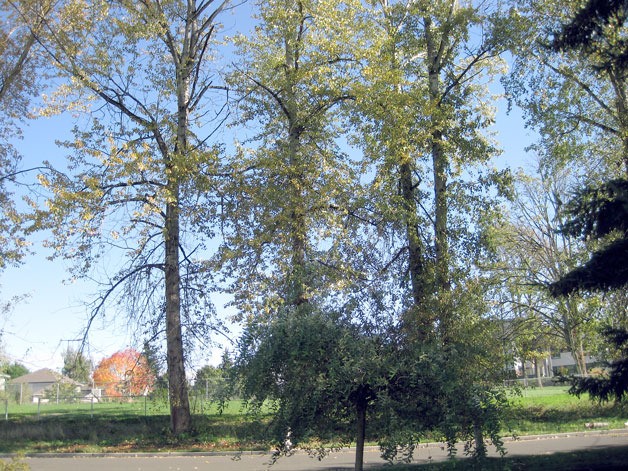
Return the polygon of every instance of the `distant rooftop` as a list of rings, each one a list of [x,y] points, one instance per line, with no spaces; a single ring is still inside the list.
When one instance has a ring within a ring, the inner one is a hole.
[[[12,384],[26,383],[30,384],[37,383],[53,383],[60,382],[77,383],[70,378],[66,377],[59,373],[47,368],[45,368],[36,371],[13,379],[8,382]]]

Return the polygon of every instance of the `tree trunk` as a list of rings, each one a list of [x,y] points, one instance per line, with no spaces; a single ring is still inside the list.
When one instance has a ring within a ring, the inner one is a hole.
[[[485,458],[487,453],[486,445],[484,439],[483,430],[481,425],[478,420],[474,420],[473,428],[474,432],[475,451],[474,455],[479,458]]]
[[[285,44],[285,64],[284,71],[287,85],[285,89],[284,113],[288,124],[288,135],[285,149],[287,153],[285,163],[288,167],[288,179],[286,183],[287,209],[289,221],[288,229],[292,252],[287,282],[287,305],[298,306],[308,302],[309,296],[306,275],[306,264],[307,236],[308,230],[306,216],[306,203],[304,195],[304,189],[306,185],[301,152],[301,138],[307,124],[299,120],[295,73],[299,66],[300,50],[301,45],[299,38],[293,44],[287,40]]]
[[[539,388],[542,388],[543,386],[540,369],[539,366],[539,361],[538,357],[535,357],[534,360],[535,371],[535,375],[537,380],[537,384]]]
[[[582,342],[578,342],[576,347],[572,354],[576,362],[577,367],[578,371],[578,374],[585,376],[588,374],[588,371],[586,363],[585,353],[582,344]]]
[[[571,327],[571,322],[570,324],[567,319],[564,330],[568,349],[574,360],[576,366],[577,374],[582,375],[587,375],[586,361],[584,357],[584,352],[582,342],[578,337],[576,329]]]
[[[366,431],[366,415],[368,403],[363,398],[359,398],[356,405],[357,425],[356,447],[355,464],[355,471],[363,471],[364,450]]]
[[[171,195],[175,202],[168,203],[166,211],[165,246],[166,327],[167,361],[169,385],[169,390],[171,425],[172,432],[176,435],[187,432],[191,430],[191,418],[184,362],[184,355],[180,312],[181,308],[180,293],[179,242],[179,219],[178,194]]]
[[[447,159],[441,142],[443,133],[437,130],[433,132],[432,141],[432,155],[434,178],[434,194],[435,208],[434,221],[436,280],[436,286],[438,290],[449,290],[450,286],[448,271],[448,256],[449,248],[447,232],[448,219],[447,208]]]
[[[559,308],[563,311],[562,324],[564,339],[576,365],[577,373],[580,375],[586,375],[586,363],[584,357],[583,346],[575,319],[578,319],[578,306],[569,299],[560,299]]]
[[[400,182],[404,206],[403,210],[405,227],[408,246],[408,266],[414,307],[410,311],[407,325],[412,326],[412,330],[416,332],[419,340],[427,339],[432,328],[433,320],[425,306],[426,294],[426,278],[423,249],[416,221],[416,208],[415,190],[412,175],[412,165],[406,160],[399,166],[400,176]]]
[[[449,162],[443,143],[443,125],[440,113],[442,106],[443,93],[441,89],[441,83],[440,74],[443,69],[443,52],[446,48],[447,42],[447,37],[438,39],[438,35],[434,33],[431,18],[425,17],[425,34],[427,47],[428,79],[428,88],[429,96],[433,109],[430,122],[430,150],[432,159],[434,202],[434,247],[435,289],[437,293],[449,291],[451,284],[449,278],[449,247],[447,230],[448,226],[448,198],[447,191]],[[453,323],[451,316],[452,310],[444,306],[438,314],[439,328],[443,342],[447,344]]]
[[[450,291],[451,285],[449,278],[449,249],[447,229],[448,224],[447,170],[448,164],[446,155],[441,142],[442,132],[437,128],[432,134],[432,153],[434,188],[434,203],[435,207],[434,218],[434,251],[435,255],[434,266],[435,275],[434,279],[435,291],[443,294]],[[445,346],[450,343],[454,323],[453,312],[448,303],[440,303],[438,315],[438,326],[441,340]],[[433,122],[434,127],[440,125]]]
[[[171,427],[172,433],[176,435],[190,431],[192,427],[187,384],[181,320],[181,282],[179,256],[180,234],[180,208],[179,204],[180,192],[180,176],[177,167],[177,160],[186,158],[188,150],[187,136],[189,131],[189,106],[191,62],[189,58],[190,50],[190,41],[186,38],[183,50],[184,61],[177,64],[176,73],[177,95],[177,117],[176,140],[173,153],[163,152],[167,170],[169,197],[166,209],[165,234],[166,335]],[[194,20],[188,19],[190,31],[196,31]]]
[[[291,177],[287,187],[290,216],[289,230],[292,248],[292,257],[289,278],[289,293],[288,304],[298,306],[307,302],[309,297],[306,278],[306,250],[307,228],[304,196],[301,189],[305,184],[305,178],[302,171],[299,155],[300,149],[300,129],[291,123],[288,145],[290,172]]]

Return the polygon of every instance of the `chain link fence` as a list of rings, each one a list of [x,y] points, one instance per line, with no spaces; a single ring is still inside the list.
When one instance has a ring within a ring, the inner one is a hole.
[[[72,415],[80,414],[93,416],[97,414],[117,416],[136,416],[165,415],[169,414],[168,385],[166,381],[158,381],[150,387],[135,387],[127,382],[86,385],[76,383],[62,382],[50,384],[6,384],[4,391],[0,391],[0,404],[2,404],[5,420],[21,417],[36,417]],[[189,397],[192,414],[204,414],[217,411],[217,403],[222,400],[229,400],[227,381],[219,376],[200,381],[189,387]],[[137,394],[138,389],[142,394]]]

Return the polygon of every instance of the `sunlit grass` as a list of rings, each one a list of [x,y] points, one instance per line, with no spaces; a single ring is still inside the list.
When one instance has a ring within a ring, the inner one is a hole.
[[[568,394],[568,387],[558,386],[540,388],[527,388],[512,396],[513,408],[507,413],[506,422],[514,434],[521,435],[574,432],[589,430],[586,423],[605,423],[609,425],[599,428],[608,429],[624,428],[624,423],[628,414],[628,405],[611,403],[603,404],[590,400],[587,394],[579,398]],[[506,429],[503,434],[509,434]]]
[[[102,416],[113,417],[150,416],[169,415],[169,403],[162,399],[157,399],[138,397],[131,401],[125,400],[112,400],[92,403],[88,402],[61,403],[51,402],[38,404],[32,403],[17,404],[9,402],[7,414],[10,419],[28,418],[33,419],[56,416]],[[192,415],[219,414],[221,408],[224,414],[243,414],[242,401],[229,401],[222,405],[212,401],[199,400],[191,399],[190,404]]]
[[[241,401],[230,401],[223,404],[191,398],[194,431],[182,437],[173,437],[169,431],[169,412],[167,402],[162,399],[138,398],[131,402],[106,402],[92,403],[58,404],[54,403],[40,404],[9,405],[9,421],[0,421],[0,452],[70,452],[157,451],[175,450],[180,451],[257,450],[267,448],[269,413],[263,410],[260,415],[252,416],[247,414]],[[578,398],[569,395],[566,387],[526,388],[511,396],[512,407],[506,414],[503,436],[559,433],[589,430],[584,425],[591,422],[608,423],[607,429],[623,428],[628,415],[628,405],[602,404],[591,401],[586,397]],[[376,431],[371,430],[370,442],[377,443]]]
[[[115,402],[90,403],[62,404],[55,403],[11,405],[9,409],[9,420],[0,422],[0,452],[72,452],[149,451],[177,450],[186,451],[241,450],[260,449],[265,429],[263,424],[264,416],[255,419],[245,414],[241,401],[230,401],[222,405],[208,401],[191,401],[194,431],[183,437],[172,437],[169,432],[170,422],[168,404],[164,401],[151,401],[140,398],[130,402]]]

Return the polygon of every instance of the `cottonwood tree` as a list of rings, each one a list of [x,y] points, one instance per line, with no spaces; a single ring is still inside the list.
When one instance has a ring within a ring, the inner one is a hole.
[[[431,342],[436,352],[455,351],[456,338],[464,337],[463,319],[472,315],[481,316],[487,311],[474,302],[466,306],[456,302],[467,283],[467,277],[482,251],[478,238],[481,221],[489,215],[491,203],[485,198],[487,187],[500,182],[501,176],[490,171],[486,165],[498,153],[487,130],[493,119],[488,84],[504,67],[499,55],[504,47],[503,25],[508,19],[469,2],[448,1],[428,2],[371,2],[369,15],[377,33],[370,35],[369,54],[356,93],[361,113],[357,115],[363,133],[359,136],[371,174],[371,204],[382,227],[388,226],[390,257],[384,268],[397,270],[397,278],[406,278],[407,293],[402,318],[407,340],[423,347]],[[478,436],[478,450],[483,449],[482,439]]]
[[[297,307],[313,300],[324,290],[316,285],[321,276],[325,254],[321,248],[334,240],[342,229],[342,210],[352,175],[347,156],[341,150],[336,140],[342,134],[336,116],[340,106],[352,98],[349,91],[355,65],[351,48],[360,32],[351,31],[345,20],[352,16],[358,2],[328,2],[280,0],[261,4],[253,36],[236,38],[238,60],[229,81],[238,95],[238,126],[249,139],[239,143],[233,166],[237,173],[227,213],[231,221],[225,232],[226,240],[223,250],[223,263],[232,267],[231,274],[236,279],[236,302],[242,313],[268,311],[283,305]]]
[[[338,144],[343,133],[337,115],[354,98],[350,92],[356,73],[358,46],[364,34],[359,25],[360,2],[344,1],[277,0],[258,4],[259,11],[253,36],[237,38],[238,58],[231,80],[239,97],[239,129],[249,130],[250,139],[240,143],[234,162],[235,185],[226,201],[230,221],[225,226],[225,241],[221,261],[233,279],[235,302],[242,317],[247,320],[235,368],[245,376],[243,390],[247,398],[275,400],[277,408],[273,424],[274,437],[280,446],[290,429],[292,444],[305,442],[313,434],[319,437],[339,420],[338,409],[351,408],[343,416],[357,416],[359,450],[364,449],[363,420],[369,393],[359,381],[349,383],[338,390],[339,372],[330,365],[340,366],[341,360],[332,350],[319,350],[336,317],[327,312],[326,301],[345,287],[349,277],[335,247],[346,235],[345,220],[356,179],[349,160]],[[356,469],[362,468],[362,454],[356,452]],[[313,326],[321,322],[321,329],[301,330],[306,326]],[[311,342],[302,343],[303,335],[311,335]],[[338,319],[337,331],[343,331]]]
[[[218,15],[227,7],[227,1],[91,1],[73,0],[60,4],[53,18],[46,20],[40,38],[61,78],[67,80],[48,101],[48,113],[72,110],[84,118],[74,129],[74,140],[63,144],[70,150],[68,170],[58,170],[56,162],[47,163],[51,170],[40,177],[41,183],[50,193],[45,210],[37,210],[34,229],[47,228],[53,233],[48,243],[55,251],[55,256],[76,261],[73,276],[94,278],[102,283],[102,293],[94,302],[88,326],[115,301],[128,314],[128,320],[142,326],[149,337],[165,336],[172,432],[179,434],[192,429],[185,370],[184,341],[206,337],[214,324],[214,310],[207,292],[211,277],[197,261],[204,248],[202,230],[211,225],[212,179],[220,153],[210,137],[220,125],[224,98],[211,93],[217,89],[213,59]]]
[[[362,112],[364,153],[376,172],[372,185],[379,194],[380,207],[386,206],[388,220],[403,226],[399,236],[404,256],[400,258],[408,268],[412,307],[417,312],[411,322],[419,337],[428,338],[437,322],[444,335],[449,320],[435,318],[425,306],[433,293],[448,290],[452,283],[454,253],[469,248],[471,240],[462,228],[477,216],[483,202],[479,190],[491,180],[490,172],[481,173],[483,165],[499,154],[487,130],[493,119],[493,109],[488,105],[491,95],[486,86],[503,69],[503,61],[498,57],[503,47],[492,13],[466,2],[450,1],[428,2],[383,2],[374,2],[371,15],[379,30],[370,46],[369,66],[363,69],[363,88],[360,94]],[[483,32],[479,37],[469,37],[469,31],[476,26]],[[468,178],[471,173],[478,174],[476,181]]]

